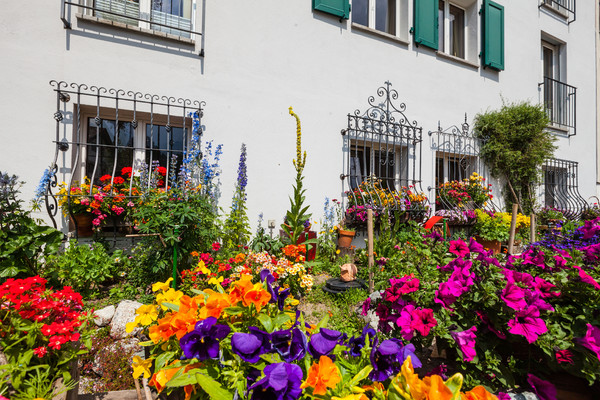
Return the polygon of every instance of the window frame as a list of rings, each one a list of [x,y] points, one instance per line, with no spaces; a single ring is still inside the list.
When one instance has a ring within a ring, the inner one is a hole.
[[[468,37],[467,33],[468,29],[467,9],[464,7],[454,2],[446,0],[439,0],[439,5],[444,5],[442,15],[438,17],[438,51],[460,59],[467,60]],[[454,55],[452,50],[450,36],[451,38],[451,21],[450,8],[454,7],[462,11],[463,15],[462,34],[462,56]],[[476,5],[475,1],[471,6]]]
[[[394,15],[394,25],[393,29],[383,30],[377,29],[377,6],[378,0],[353,0],[351,17],[352,27],[364,31],[400,41],[404,44],[408,44],[408,0],[387,0],[388,4],[393,1],[395,10]],[[363,21],[357,22],[355,18],[358,9],[366,4],[367,21],[365,25]],[[389,13],[386,13],[386,20],[389,20]]]

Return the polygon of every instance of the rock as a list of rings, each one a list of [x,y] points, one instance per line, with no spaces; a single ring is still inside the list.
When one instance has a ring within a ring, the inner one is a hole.
[[[512,400],[539,400],[538,395],[537,397],[534,393],[528,392],[523,392],[517,394],[513,393],[509,393],[509,397],[510,396]]]
[[[130,322],[134,322],[136,316],[135,311],[143,304],[136,301],[126,300],[122,300],[118,305],[111,322],[110,336],[115,339],[121,339],[126,337],[133,336],[139,332],[141,328],[136,328],[132,333],[126,333],[126,324]]]
[[[351,263],[346,263],[348,264],[344,264],[340,267],[341,269],[341,275],[340,279],[345,282],[347,282],[352,281],[356,279],[357,269],[356,265]]]
[[[94,315],[94,322],[97,326],[102,327],[108,325],[111,321],[115,313],[116,309],[114,305],[110,305],[94,312],[93,317]]]

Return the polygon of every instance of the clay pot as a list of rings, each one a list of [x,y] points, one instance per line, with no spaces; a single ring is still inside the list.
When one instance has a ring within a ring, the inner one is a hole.
[[[349,248],[356,233],[353,231],[348,231],[340,229],[338,232],[338,247],[345,248]]]
[[[72,221],[76,225],[77,231],[78,236],[83,237],[87,237],[92,236],[93,232],[93,226],[92,222],[94,218],[93,214],[89,214],[76,214],[71,217]]]
[[[475,240],[485,248],[485,249],[492,250],[494,254],[497,254],[501,252],[501,242],[497,240],[490,240],[492,241],[485,240],[478,236],[475,236]]]

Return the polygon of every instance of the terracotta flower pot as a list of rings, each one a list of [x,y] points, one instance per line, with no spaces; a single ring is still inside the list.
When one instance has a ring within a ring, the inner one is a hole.
[[[494,254],[497,254],[501,252],[501,242],[497,240],[485,240],[479,236],[475,236],[475,240],[485,248],[485,249],[492,250]]]
[[[340,230],[338,232],[338,247],[345,248],[349,248],[356,233],[353,231]]]
[[[90,214],[74,214],[71,219],[75,223],[77,230],[77,232],[80,237],[87,237],[92,236],[93,232],[93,226],[92,222],[94,218],[94,216]]]

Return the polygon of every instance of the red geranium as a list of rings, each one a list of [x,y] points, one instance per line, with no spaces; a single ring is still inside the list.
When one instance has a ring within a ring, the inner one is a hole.
[[[104,183],[109,182],[111,180],[112,176],[107,174],[108,175],[105,175],[101,177],[100,176],[100,181]]]

